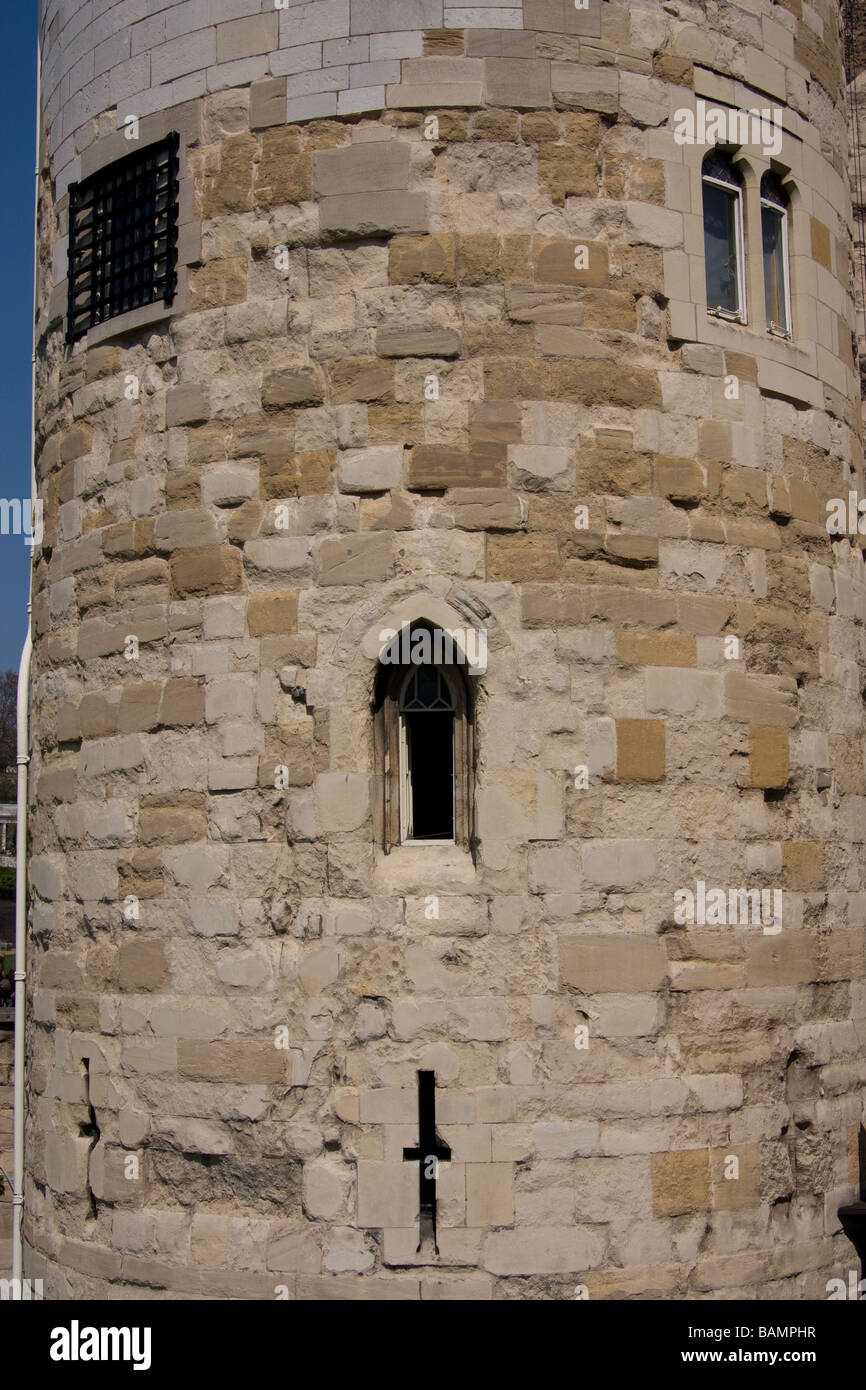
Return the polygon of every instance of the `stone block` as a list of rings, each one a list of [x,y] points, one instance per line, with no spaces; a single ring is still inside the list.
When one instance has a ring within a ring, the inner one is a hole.
[[[335,772],[321,773],[316,780],[317,822],[321,833],[337,833],[355,830],[364,825],[370,815],[370,781],[366,775]]]
[[[170,564],[172,596],[177,599],[203,597],[240,591],[242,584],[242,562],[240,552],[233,546],[226,545],[190,549],[174,552]]]
[[[751,786],[769,789],[782,789],[787,786],[790,773],[789,735],[785,728],[753,726],[749,730],[749,750]]]
[[[188,308],[190,313],[244,302],[247,297],[247,259],[238,258],[211,261],[202,266],[190,269],[188,284]]]
[[[410,461],[408,487],[414,491],[426,491],[456,488],[477,489],[487,487],[500,489],[506,487],[507,475],[505,448],[497,444],[476,444],[467,451],[438,445],[419,445],[413,449]]]
[[[256,637],[275,634],[293,633],[297,631],[298,594],[292,590],[250,596],[247,606],[247,619],[250,635]]]
[[[604,888],[609,891],[625,890],[653,881],[657,872],[657,855],[654,845],[650,842],[639,840],[608,840],[584,844],[582,851],[582,865],[587,884]]]
[[[600,1264],[604,1256],[605,1237],[597,1231],[560,1226],[521,1226],[513,1230],[504,1229],[492,1232],[484,1242],[484,1267],[492,1273],[499,1275],[567,1274],[578,1276],[588,1269]]]
[[[643,993],[663,989],[667,976],[667,957],[662,942],[656,938],[630,935],[615,936],[559,937],[560,978],[567,984],[587,994],[604,993]]]
[[[560,446],[512,444],[507,449],[509,463],[517,470],[519,484],[531,483],[560,483],[564,485],[575,454],[572,449]]]
[[[462,346],[460,334],[455,330],[447,328],[435,328],[384,326],[377,331],[376,350],[380,356],[390,358],[418,357],[427,358],[449,358],[459,356]]]
[[[191,509],[167,512],[157,518],[154,533],[154,546],[158,551],[173,551],[214,546],[219,541],[219,534],[212,513],[203,509]]]
[[[652,1154],[653,1216],[659,1218],[706,1212],[711,1209],[710,1170],[710,1154],[708,1149],[696,1149]]]
[[[756,1143],[746,1143],[710,1150],[710,1164],[712,1187],[712,1206],[715,1211],[736,1211],[757,1207],[761,1200],[761,1175],[760,1146]]]
[[[402,480],[403,458],[403,447],[397,445],[344,451],[340,456],[337,472],[339,490],[344,493],[363,494],[383,492],[400,487]]]
[[[201,480],[201,492],[202,500],[205,505],[234,508],[258,496],[259,492],[259,464],[227,463],[206,470]]]
[[[287,405],[320,405],[324,398],[324,376],[320,367],[312,365],[286,368],[265,373],[263,380],[262,397],[263,406],[283,407]]]
[[[603,288],[609,284],[608,248],[605,243],[583,240],[579,238],[564,239],[536,236],[533,243],[533,276],[536,283],[543,284],[574,285],[586,288]]]
[[[162,991],[169,987],[169,971],[166,941],[145,939],[121,944],[118,953],[118,984],[121,991],[131,993]]]
[[[455,526],[470,531],[512,531],[522,529],[525,524],[525,509],[518,497],[511,490],[491,488],[454,488],[448,492],[446,500],[451,509]]]
[[[816,978],[817,944],[813,936],[804,931],[785,931],[784,909],[782,931],[777,935],[750,935],[747,944],[747,984],[750,989],[780,989],[786,986],[805,985]]]
[[[626,664],[666,667],[695,667],[697,663],[697,653],[696,638],[687,634],[620,630],[617,634],[617,659]]]
[[[328,372],[330,388],[330,401],[332,406],[354,402],[384,403],[393,401],[394,387],[394,367],[392,363],[372,358],[351,360],[329,364]]]
[[[118,714],[118,732],[135,732],[155,729],[159,721],[159,710],[162,693],[162,682],[144,682],[126,687],[122,690]]]
[[[320,228],[336,237],[365,237],[389,234],[427,231],[429,223],[429,212],[426,193],[393,190],[377,193],[359,193],[323,197],[319,204]]]
[[[341,585],[351,585],[386,580],[390,575],[393,564],[393,534],[388,532],[326,539],[321,545],[319,552],[319,581],[322,586]]]
[[[257,14],[218,24],[216,28],[216,62],[221,63],[235,61],[258,54],[267,54],[279,47],[279,16],[275,9],[269,13]]]
[[[157,796],[142,797],[139,810],[139,839],[143,845],[177,844],[206,839],[207,824],[202,795],[187,792],[165,797]]]
[[[482,82],[435,82],[402,83],[386,86],[386,100],[389,108],[404,109],[457,108],[478,106],[482,105]]]
[[[401,1229],[416,1228],[418,1220],[418,1184],[417,1169],[413,1163],[359,1160],[357,1164],[358,1210],[358,1225],[363,1228]]]
[[[619,99],[619,74],[616,68],[610,67],[588,66],[576,63],[552,61],[551,66],[551,85],[553,94],[558,103],[573,105],[582,110],[614,115],[618,113]]]
[[[389,246],[389,279],[392,284],[439,283],[453,283],[455,278],[455,238],[449,234],[432,234],[427,236],[400,236],[393,239]]]
[[[225,1084],[266,1085],[286,1080],[286,1053],[277,1049],[272,1042],[237,1038],[230,1042],[204,1041],[180,1039],[177,1046],[178,1074],[181,1078]]]
[[[616,746],[617,750],[616,775],[618,781],[651,782],[664,780],[666,771],[665,724],[660,720],[616,719]]]
[[[795,681],[787,677],[748,675],[737,672],[728,672],[725,676],[725,711],[730,718],[751,724],[787,728],[794,728],[798,718]]]
[[[513,1169],[512,1163],[492,1163],[467,1163],[466,1168],[466,1222],[469,1227],[500,1227],[512,1225],[514,1220]]]
[[[314,191],[320,197],[359,194],[407,189],[409,180],[410,152],[408,142],[397,139],[355,145],[345,148],[320,150],[314,155],[313,175]]]
[[[784,887],[805,892],[818,890],[824,887],[825,877],[825,848],[824,843],[786,840],[782,846],[782,867]]]
[[[284,77],[265,77],[252,83],[250,89],[250,112],[249,117],[250,129],[253,130],[282,125],[286,118],[286,83]]]
[[[488,57],[484,62],[485,101],[490,105],[521,109],[552,106],[551,79],[551,65],[548,60],[532,58],[498,57]]]

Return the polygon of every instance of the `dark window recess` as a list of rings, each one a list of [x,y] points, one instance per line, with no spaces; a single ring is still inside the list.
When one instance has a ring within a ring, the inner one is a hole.
[[[405,714],[412,801],[413,840],[451,840],[454,836],[454,791],[453,772],[454,718],[452,713]]]
[[[75,343],[93,326],[137,308],[161,301],[170,306],[176,293],[179,135],[173,133],[164,141],[135,152],[80,183],[69,185],[69,294],[67,340]]]

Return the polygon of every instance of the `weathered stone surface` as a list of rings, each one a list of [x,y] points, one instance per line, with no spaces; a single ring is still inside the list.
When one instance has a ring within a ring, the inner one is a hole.
[[[841,60],[827,6],[718,7],[574,5],[573,0],[298,0],[283,10],[249,0],[163,5],[114,25],[102,0],[87,23],[44,15],[36,455],[45,534],[34,550],[25,1258],[51,1298],[388,1299],[619,1298],[823,1298],[841,1259],[835,1210],[856,1193],[866,942],[863,575],[857,535],[829,537],[825,503],[857,487],[861,417],[852,329],[863,317],[848,271],[852,204]],[[705,315],[699,152],[672,139],[673,113],[696,97],[728,108],[751,90],[781,108],[791,191],[792,342],[764,331],[757,172],[745,170],[747,323]],[[68,188],[130,152],[120,126],[138,113],[143,149],[176,130],[180,141],[177,296],[66,342]],[[378,661],[388,634],[421,622],[484,640],[478,668],[444,671],[456,713],[398,709],[408,671]],[[436,1129],[452,1152],[437,1173],[439,1255],[418,1246],[418,1069],[435,1072]],[[682,890],[721,889],[727,921],[682,920]],[[783,894],[780,932],[745,910],[774,889]],[[8,1044],[0,1043],[0,1133],[8,1131]],[[0,530],[21,530],[7,498]]]

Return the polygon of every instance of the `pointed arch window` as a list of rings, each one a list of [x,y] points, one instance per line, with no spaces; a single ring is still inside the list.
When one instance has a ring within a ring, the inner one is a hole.
[[[743,180],[729,156],[718,150],[713,150],[705,157],[702,168],[703,212],[707,312],[717,316],[746,323],[746,306],[744,265]]]
[[[787,338],[791,337],[791,302],[788,221],[789,200],[780,180],[773,172],[766,172],[762,178],[760,188],[761,221],[766,319],[767,328],[770,333]]]
[[[373,700],[375,746],[378,776],[377,836],[386,852],[398,845],[451,844],[473,848],[474,758],[473,694],[465,668],[457,660],[438,663],[428,661],[417,664],[379,664]],[[428,624],[413,624],[413,634]]]

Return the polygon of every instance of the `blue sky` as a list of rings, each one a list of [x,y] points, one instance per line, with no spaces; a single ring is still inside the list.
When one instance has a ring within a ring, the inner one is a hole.
[[[0,49],[5,60],[0,92],[0,245],[3,249],[3,292],[0,301],[0,420],[2,424],[2,447],[0,451],[0,498],[28,498],[30,485],[31,374],[33,283],[33,213],[35,150],[35,112],[37,0],[6,0],[0,8]],[[26,625],[29,550],[20,536],[0,536],[0,671],[18,667]]]

